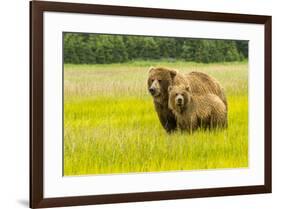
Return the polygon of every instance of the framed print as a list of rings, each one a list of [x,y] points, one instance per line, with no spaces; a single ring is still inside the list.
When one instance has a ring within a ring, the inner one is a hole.
[[[267,16],[189,11],[100,5],[33,1],[30,5],[30,207],[36,208],[145,201],[265,193],[271,193],[271,17]]]

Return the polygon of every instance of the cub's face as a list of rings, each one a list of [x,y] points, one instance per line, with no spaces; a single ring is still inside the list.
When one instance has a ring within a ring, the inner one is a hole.
[[[173,79],[177,72],[174,70],[172,70],[164,68],[157,68],[151,67],[149,70],[148,85],[148,89],[149,93],[153,96],[154,99],[156,99],[160,97],[164,97],[168,95],[168,88],[172,83]]]
[[[186,87],[182,85],[178,86],[171,86],[168,88],[169,94],[169,108],[176,111],[180,113],[184,110],[186,109],[187,105],[190,101],[190,96],[189,87]]]

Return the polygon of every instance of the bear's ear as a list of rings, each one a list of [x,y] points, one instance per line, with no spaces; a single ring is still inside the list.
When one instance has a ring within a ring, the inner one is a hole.
[[[178,70],[171,69],[170,71],[170,75],[172,79],[176,76],[178,72],[176,71]]]
[[[190,86],[186,86],[185,89],[187,92],[190,92]]]
[[[155,69],[153,68],[155,67],[151,66],[149,68],[149,73],[153,70]]]

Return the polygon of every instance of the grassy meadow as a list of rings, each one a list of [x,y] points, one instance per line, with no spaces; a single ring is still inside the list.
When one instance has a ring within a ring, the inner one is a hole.
[[[112,173],[149,172],[181,170],[239,168],[248,166],[248,62],[238,62],[207,64],[180,62],[151,62],[141,61],[123,64],[111,64],[79,65],[65,64],[64,69],[64,175],[108,174]],[[152,98],[147,91],[147,69],[151,66],[164,66],[178,69],[182,72],[201,71],[213,76],[220,82],[226,91],[229,107],[228,117],[229,127],[225,130],[217,130],[209,131],[201,130],[190,134],[177,132],[169,135],[161,126],[154,108]]]

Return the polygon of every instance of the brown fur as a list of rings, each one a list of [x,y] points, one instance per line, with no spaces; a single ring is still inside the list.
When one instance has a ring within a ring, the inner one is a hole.
[[[225,104],[227,109],[227,101],[223,90],[219,83],[213,78],[203,73],[199,72],[192,72],[185,75],[180,73],[175,70],[161,67],[152,67],[149,69],[148,86],[148,91],[151,87],[153,83],[158,85],[154,85],[157,94],[153,95],[155,109],[158,115],[160,122],[167,132],[170,132],[176,129],[177,126],[175,116],[172,111],[168,107],[168,97],[169,99],[168,91],[168,87],[172,85],[180,85],[189,86],[192,93],[198,95],[203,95],[208,93],[212,93],[219,96]],[[158,82],[154,82],[156,79]]]
[[[223,89],[217,80],[210,76],[204,73],[200,72],[192,72],[188,74],[187,73],[186,77],[188,81],[190,89],[190,92],[192,92],[192,94],[203,95],[209,93],[211,93],[217,95],[223,102],[225,105],[227,110],[227,100]]]
[[[227,114],[226,105],[222,101],[217,95],[208,93],[202,96],[195,95],[190,93],[189,87],[181,85],[177,86],[169,86],[169,107],[175,115],[177,123],[177,128],[181,130],[185,130],[191,132],[195,130],[199,127],[208,128],[226,127],[227,123]],[[179,102],[180,99],[183,102]]]

